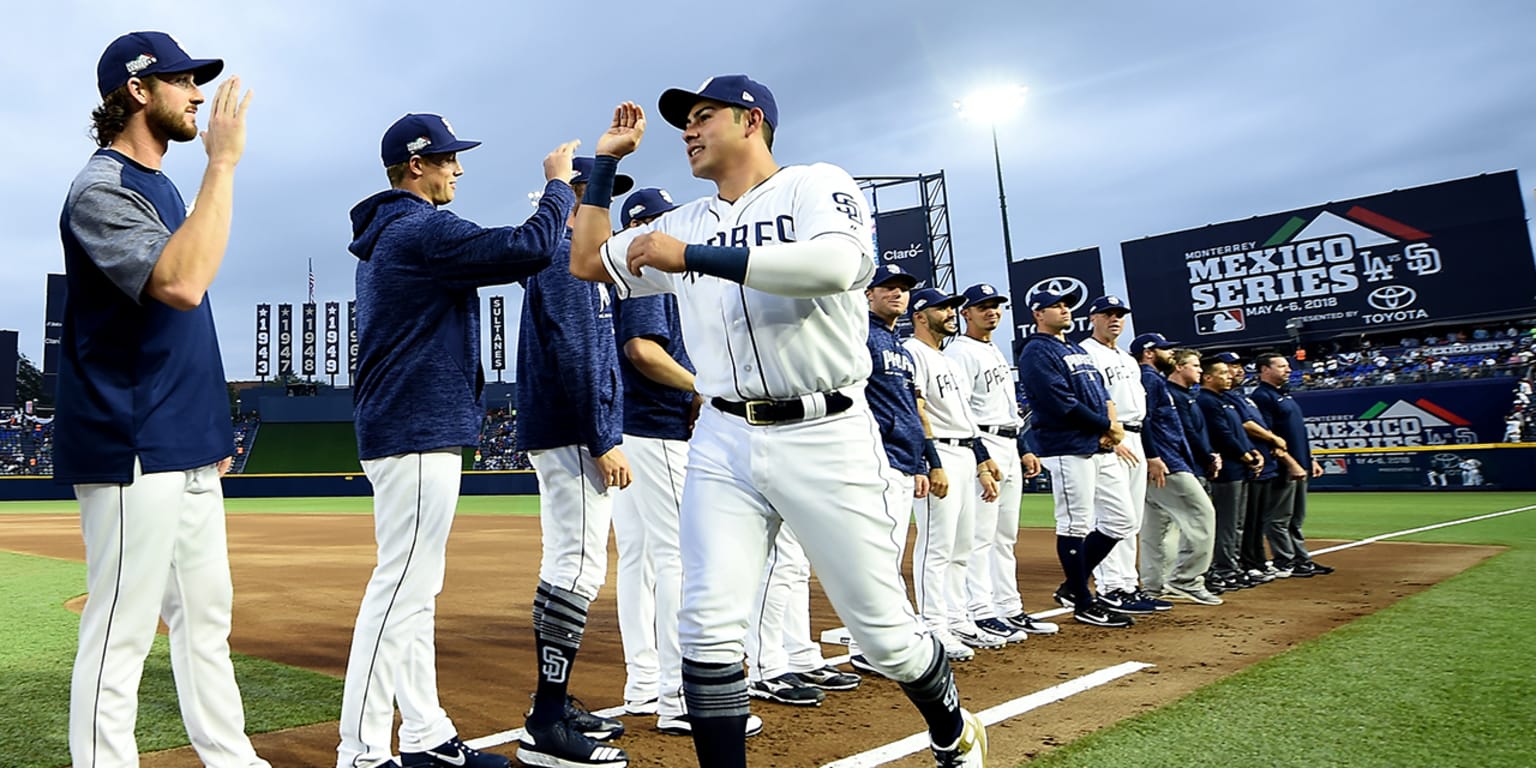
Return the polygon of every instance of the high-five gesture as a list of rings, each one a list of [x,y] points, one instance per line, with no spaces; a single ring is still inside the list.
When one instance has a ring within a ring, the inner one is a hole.
[[[544,170],[546,181],[560,180],[569,183],[574,176],[573,162],[574,152],[580,143],[579,139],[561,144],[544,159]]]
[[[634,102],[627,101],[620,104],[615,108],[612,123],[608,129],[598,140],[595,152],[599,155],[608,155],[621,158],[635,151],[638,147],[645,131],[646,121],[643,109]]]
[[[251,91],[246,92],[243,98],[239,98],[240,77],[232,75],[219,86],[213,99],[207,129],[200,133],[211,165],[216,164],[236,165],[243,154],[246,134],[246,114],[252,95]]]

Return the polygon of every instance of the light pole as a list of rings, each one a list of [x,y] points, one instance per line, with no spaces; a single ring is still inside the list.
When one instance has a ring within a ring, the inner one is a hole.
[[[953,104],[963,118],[986,122],[990,128],[994,151],[1005,256],[1009,264],[1013,262],[1011,239],[997,130],[997,123],[1014,114],[1022,105],[1027,88],[1016,85],[1006,85],[979,90]]]

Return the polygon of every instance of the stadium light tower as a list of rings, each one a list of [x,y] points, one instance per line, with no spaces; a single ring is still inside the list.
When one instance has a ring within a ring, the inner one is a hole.
[[[1005,193],[997,132],[997,124],[1013,116],[1022,107],[1027,88],[1019,85],[1004,85],[981,89],[953,103],[962,118],[986,123],[990,127],[993,145],[1006,259],[1011,264],[1013,260]]]

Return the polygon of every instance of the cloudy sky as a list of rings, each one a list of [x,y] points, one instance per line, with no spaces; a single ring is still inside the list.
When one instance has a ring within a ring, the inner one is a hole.
[[[518,223],[531,213],[527,193],[541,186],[541,158],[559,142],[580,138],[590,148],[616,102],[631,98],[650,109],[667,86],[693,87],[710,74],[745,72],[773,88],[781,108],[775,153],[783,164],[826,160],[860,176],[945,172],[958,281],[1006,283],[992,149],[986,129],[958,118],[952,102],[977,87],[1006,82],[1028,86],[1028,105],[999,130],[1016,258],[1101,245],[1111,289],[1123,289],[1117,243],[1133,238],[1497,170],[1517,169],[1528,193],[1536,179],[1536,59],[1528,49],[1536,5],[1524,0],[1407,3],[1378,0],[1025,2],[826,2],[722,3],[330,2],[188,3],[157,0],[112,5],[58,0],[8,10],[9,42],[0,55],[11,86],[0,117],[7,148],[0,255],[7,281],[0,328],[20,330],[22,353],[41,360],[45,273],[63,271],[56,220],[67,185],[94,147],[87,134],[98,56],[109,41],[126,30],[159,29],[175,34],[193,56],[217,56],[254,91],[247,152],[239,168],[233,241],[212,294],[230,379],[253,376],[254,304],[305,301],[308,261],[313,258],[318,302],[350,299],[355,261],[347,252],[349,207],[385,185],[377,145],[385,126],[407,111],[439,112],[482,147],[467,154],[454,211],[483,224]],[[692,199],[713,189],[689,176],[676,131],[655,118],[644,146],[623,168],[641,181]],[[189,200],[195,196],[205,157],[199,144],[173,146],[165,167]],[[516,287],[481,291],[508,295],[515,322]]]

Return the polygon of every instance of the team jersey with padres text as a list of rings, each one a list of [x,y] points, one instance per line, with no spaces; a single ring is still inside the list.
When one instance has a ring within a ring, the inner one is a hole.
[[[965,439],[977,437],[979,433],[969,407],[969,381],[957,371],[945,354],[912,336],[902,342],[914,360],[916,372],[915,381],[919,396],[923,399],[925,410],[934,438]]]
[[[700,395],[738,400],[785,399],[862,384],[870,375],[871,363],[867,348],[867,303],[862,293],[875,268],[871,226],[864,196],[846,171],[829,164],[785,166],[732,203],[715,196],[701,198],[668,213],[650,225],[618,232],[605,243],[600,254],[621,298],[670,292],[678,295],[684,341],[697,368],[696,387]],[[858,245],[863,260],[858,274],[846,290],[814,298],[794,298],[767,293],[724,279],[694,272],[670,273],[645,268],[637,278],[626,267],[626,252],[633,239],[652,230],[662,232],[688,244],[753,247],[843,236]]]
[[[1122,424],[1141,426],[1146,414],[1146,391],[1142,384],[1140,364],[1126,352],[1117,347],[1105,345],[1090,336],[1081,342],[1081,346],[1093,359],[1095,365],[1103,374],[1106,388],[1115,407],[1117,420]]]
[[[907,475],[926,474],[928,470],[923,454],[924,432],[916,409],[915,364],[911,355],[891,328],[877,315],[869,313],[868,348],[871,356],[872,370],[865,392],[867,402],[878,425],[889,463],[895,469]]]
[[[956,371],[971,381],[969,405],[976,422],[982,426],[1000,426],[1018,428],[1022,425],[1022,417],[1018,408],[1011,366],[995,344],[962,335],[955,337],[943,352],[954,364]]]

